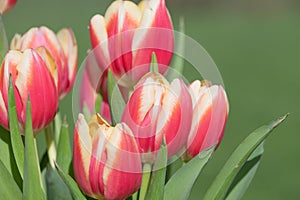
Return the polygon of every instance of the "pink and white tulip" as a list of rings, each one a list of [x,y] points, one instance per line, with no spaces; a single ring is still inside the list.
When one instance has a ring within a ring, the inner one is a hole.
[[[79,114],[74,133],[74,158],[73,163],[75,179],[83,192],[89,196],[99,199],[115,200],[124,199],[138,190],[141,184],[142,170],[141,162],[137,144],[131,131],[127,125],[123,123],[117,124],[116,127],[112,127],[99,115],[95,115],[87,122],[82,114]]]
[[[7,53],[3,61],[0,76],[0,123],[4,128],[9,129],[8,112],[8,90],[10,73],[12,76],[12,80],[14,84],[15,98],[18,120],[22,131],[24,130],[26,111],[26,103],[29,94],[32,107],[32,126],[35,133],[45,128],[53,119],[58,108],[57,72],[57,68],[54,60],[46,49],[42,47],[35,49],[27,49],[23,52],[11,50]]]
[[[16,4],[17,0],[0,0],[0,13],[3,14],[7,13],[11,8],[12,10],[12,6],[13,8],[15,4]]]
[[[11,49],[23,51],[28,48],[36,48],[40,46],[43,46],[48,49],[55,61],[58,68],[58,85],[59,95],[62,99],[70,90],[73,86],[76,74],[77,64],[77,45],[75,37],[71,29],[61,29],[56,35],[53,31],[46,27],[43,26],[38,28],[32,28],[22,36],[18,34],[15,35],[11,43]]]
[[[197,80],[189,85],[189,90],[191,94],[193,101],[193,120],[191,130],[188,139],[187,145],[187,149],[184,160],[188,160],[192,158],[204,150],[208,149],[214,145],[218,146],[222,139],[229,111],[229,107],[227,97],[225,91],[222,86],[218,85],[212,85],[207,81],[201,81]]]
[[[130,1],[117,0],[112,3],[107,10],[104,17],[98,14],[92,17],[90,24],[90,35],[92,46],[100,68],[104,71],[108,68],[111,69],[115,77],[123,87],[130,88],[144,75],[149,71],[152,52],[156,53],[160,73],[165,73],[171,60],[174,47],[174,37],[171,19],[165,4],[165,0],[145,0],[141,2],[139,6]]]
[[[182,150],[185,147],[190,129],[192,120],[192,101],[188,89],[182,80],[178,79],[173,80],[171,84],[159,73],[150,72],[141,79],[136,86],[126,106],[121,120],[126,123],[131,129],[139,144],[140,150],[143,158],[143,162],[147,162],[151,163],[154,161],[156,152],[160,147],[163,139],[165,136],[168,152],[168,156],[170,157]]]

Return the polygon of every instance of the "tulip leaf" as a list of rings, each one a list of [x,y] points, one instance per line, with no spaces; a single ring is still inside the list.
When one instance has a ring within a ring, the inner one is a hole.
[[[110,108],[111,117],[112,121],[112,125],[116,125],[116,123],[120,122],[122,117],[122,115],[125,105],[122,95],[119,89],[116,81],[111,71],[109,69],[108,72],[108,97]]]
[[[16,182],[15,182],[13,178],[1,160],[0,161],[0,189],[1,199],[21,199],[22,197],[22,193]]]
[[[6,34],[4,25],[2,19],[1,14],[0,17],[0,62],[1,64],[4,57],[8,50],[8,42]]]
[[[255,174],[260,163],[260,159],[264,151],[263,145],[264,143],[263,141],[250,156],[246,162],[240,170],[233,181],[226,196],[226,200],[237,200],[241,199],[244,194],[249,186]]]
[[[150,181],[150,185],[149,185],[147,194],[146,195],[146,200],[159,199],[163,199],[164,193],[164,188],[166,175],[167,159],[167,148],[165,144],[162,144],[160,150],[159,148],[158,154],[156,158],[156,160],[153,166],[153,170]]]
[[[73,178],[67,174],[64,173],[60,168],[56,162],[55,164],[56,168],[58,173],[66,185],[67,185],[70,192],[74,200],[82,200],[86,199],[82,193],[81,192],[77,185],[77,184]]]
[[[251,155],[267,137],[271,132],[277,126],[286,119],[287,115],[285,115],[277,120],[270,123],[270,124],[262,126],[250,134],[236,149],[227,161],[221,170],[208,190],[205,195],[204,200],[209,200],[213,199],[215,200],[224,199],[230,187],[239,171],[243,168],[244,165]]]
[[[97,97],[95,103],[95,112],[97,113],[101,113],[101,108],[102,100],[103,100],[101,95],[99,94],[97,94]]]
[[[57,152],[57,156],[56,161],[62,170],[67,173],[69,169],[72,159],[72,153],[70,143],[69,135],[68,126],[66,122],[64,122],[61,127],[61,131],[58,145]]]
[[[28,100],[26,108],[26,114],[25,135],[25,145],[24,166],[24,171],[23,192],[23,198],[24,200],[39,199],[45,199],[45,194],[44,194],[42,186],[40,170],[38,160],[36,147],[36,143],[33,134],[32,124],[31,111],[31,106],[30,101],[28,95]]]
[[[10,76],[9,80],[8,97],[8,113],[10,130],[10,134],[11,142],[15,160],[20,174],[23,179],[24,154],[24,146],[22,140],[20,131],[19,126],[16,108],[15,98],[14,91],[14,85],[12,81],[12,77]]]
[[[178,55],[184,55],[185,47],[185,37],[184,32],[185,34],[185,29],[184,18],[182,17],[180,17],[179,22],[179,33],[175,34],[175,52],[173,55],[173,57],[171,65],[172,66],[169,70],[168,74],[167,75],[167,79],[171,82],[173,79],[182,77],[184,66],[184,59]]]
[[[47,199],[50,200],[58,199],[63,200],[72,200],[72,197],[69,190],[67,186],[61,178],[56,170],[51,167],[48,164],[46,174],[47,195]]]
[[[165,187],[165,191],[164,200],[170,200],[177,199],[184,200],[188,199],[189,195],[194,183],[199,175],[203,168],[206,164],[211,156],[215,148],[215,146],[214,146],[209,149],[200,153],[178,170],[177,171],[170,179],[167,183]]]
[[[150,72],[154,72],[158,73],[159,72],[158,67],[157,58],[155,52],[152,52],[152,55],[150,68]]]

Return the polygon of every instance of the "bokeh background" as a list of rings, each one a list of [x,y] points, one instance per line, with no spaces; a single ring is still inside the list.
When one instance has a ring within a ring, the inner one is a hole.
[[[295,0],[167,0],[167,4],[174,22],[174,27],[178,28],[178,21],[180,16],[184,16],[186,29],[186,34],[198,41],[209,53],[216,63],[223,77],[230,102],[230,114],[224,138],[221,145],[194,186],[190,199],[195,200],[201,199],[205,191],[236,146],[252,131],[259,126],[272,120],[288,112],[290,113],[288,120],[273,132],[265,144],[265,151],[261,164],[255,177],[243,199],[248,200],[259,199],[276,200],[287,199],[291,200],[300,198],[300,112],[300,0]],[[64,27],[72,27],[77,38],[79,49],[79,64],[83,61],[90,46],[88,27],[89,20],[96,13],[103,14],[111,1],[103,0],[25,0],[18,2],[13,10],[3,17],[8,37],[10,40],[16,32],[23,34],[31,27],[45,25],[56,31]],[[72,133],[74,124],[72,117],[71,93],[60,103],[60,109],[63,115],[67,115],[70,127]],[[184,72],[188,75],[190,71],[188,66]]]

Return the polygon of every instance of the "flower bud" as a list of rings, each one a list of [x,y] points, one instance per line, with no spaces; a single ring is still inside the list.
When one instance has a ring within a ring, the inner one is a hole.
[[[131,131],[126,124],[122,123],[116,125],[116,127],[112,127],[99,115],[92,116],[88,123],[86,121],[83,115],[79,114],[74,133],[74,172],[75,178],[79,186],[84,193],[92,197],[100,199],[104,198],[109,200],[118,199],[124,199],[138,190],[141,184],[142,170],[140,156],[138,152],[138,147]]]
[[[9,77],[12,76],[12,81],[14,85],[15,100],[18,120],[22,131],[24,130],[27,100],[29,94],[32,107],[32,122],[33,130],[36,132],[45,128],[53,119],[56,113],[58,106],[57,75],[57,68],[53,59],[50,54],[46,49],[41,47],[35,50],[31,49],[27,49],[23,52],[14,50],[10,50],[5,57],[2,66],[0,74],[0,123],[4,128],[9,129],[8,114],[8,95]]]
[[[136,86],[126,106],[121,120],[126,123],[131,129],[139,144],[140,150],[143,158],[143,162],[147,162],[152,163],[156,152],[160,147],[163,137],[165,137],[168,150],[168,156],[170,157],[183,149],[186,143],[192,120],[192,101],[187,88],[181,79],[175,79],[170,85],[162,75],[158,73],[150,72],[141,79]]]
[[[3,14],[7,13],[11,8],[12,10],[12,7],[16,4],[17,0],[1,0],[0,3],[0,13]]]
[[[153,52],[156,54],[160,73],[165,73],[171,60],[174,47],[174,37],[171,19],[165,4],[165,0],[152,0],[142,1],[139,6],[130,1],[125,1],[119,0],[112,3],[107,10],[104,17],[98,14],[93,17],[90,22],[90,34],[92,46],[95,52],[99,66],[104,72],[107,68],[111,69],[115,77],[123,87],[130,88],[144,75],[149,71],[151,60],[151,56]]]
[[[187,145],[187,149],[184,160],[188,160],[192,158],[204,150],[209,148],[214,145],[217,145],[216,148],[221,141],[224,131],[229,111],[229,107],[227,97],[225,92],[222,86],[218,85],[212,85],[206,81],[201,82],[197,80],[189,85],[189,91],[191,94],[193,102],[193,120],[191,130],[188,139]]]
[[[76,74],[77,64],[77,46],[75,37],[71,29],[63,29],[58,32],[57,35],[51,30],[48,28],[43,26],[38,28],[32,28],[22,36],[17,33],[12,40],[11,45],[11,49],[23,51],[28,48],[35,48],[43,46],[50,52],[55,61],[58,68],[58,86],[59,94],[60,98],[64,97],[69,91],[73,86]]]

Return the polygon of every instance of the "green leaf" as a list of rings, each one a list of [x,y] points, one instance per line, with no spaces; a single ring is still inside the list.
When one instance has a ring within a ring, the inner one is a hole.
[[[71,145],[70,142],[68,129],[68,125],[64,122],[61,127],[61,131],[58,145],[57,150],[57,156],[56,161],[62,170],[67,173],[69,169],[72,159]]]
[[[35,140],[33,134],[32,124],[31,113],[31,106],[30,101],[28,95],[28,100],[26,110],[26,114],[25,135],[25,149],[24,170],[23,192],[23,198],[24,200],[39,199],[45,199],[45,195],[43,191],[41,179],[40,169],[39,167],[37,153]]]
[[[86,199],[82,193],[81,192],[77,185],[77,184],[72,178],[72,177],[67,174],[64,173],[60,168],[56,162],[55,164],[56,168],[58,172],[58,173],[64,182],[68,187],[74,200],[81,200]]]
[[[167,159],[167,149],[165,144],[163,144],[159,150],[158,153],[155,163],[154,163],[152,175],[151,174],[150,184],[148,188],[148,191],[146,195],[146,200],[159,199],[163,199],[164,193],[164,188],[166,175]]]
[[[1,199],[21,199],[22,197],[22,193],[17,184],[1,160],[0,161],[0,189]]]
[[[175,157],[171,160],[170,158],[169,162],[170,163],[167,167],[166,180],[166,183],[177,171],[179,169],[182,167],[183,163],[182,159],[179,157],[180,158],[173,156]]]
[[[120,122],[122,117],[122,115],[125,105],[122,95],[119,89],[116,81],[113,76],[111,71],[109,69],[108,71],[108,98],[110,106],[111,117],[112,121],[112,125],[116,125],[116,123]]]
[[[188,199],[191,190],[194,183],[205,165],[208,161],[212,154],[215,148],[215,145],[208,150],[202,152],[191,160],[177,171],[170,179],[167,183],[165,187],[165,193],[164,200],[170,200],[177,199],[184,200]]]
[[[157,58],[155,52],[152,52],[152,55],[150,68],[150,72],[154,72],[158,73],[159,72],[158,67]]]
[[[250,156],[239,172],[236,176],[231,185],[226,196],[226,200],[237,200],[241,199],[244,194],[249,186],[255,174],[260,163],[260,159],[264,151],[263,145],[264,143],[263,141]]]
[[[11,142],[15,160],[21,177],[23,178],[24,155],[24,148],[22,140],[17,116],[15,99],[14,90],[14,85],[12,81],[12,77],[10,76],[9,80],[8,97],[8,113],[10,130],[10,134]]]
[[[235,177],[244,165],[247,160],[250,156],[253,151],[264,141],[272,130],[287,118],[287,114],[279,119],[267,125],[265,125],[257,129],[252,133],[238,146],[219,173],[205,195],[204,200],[209,200],[213,199],[216,200],[223,199],[227,193]]]
[[[96,113],[100,113],[101,111],[102,97],[100,94],[97,94],[97,96],[95,104],[95,111]]]
[[[1,14],[0,17],[0,62],[1,64],[4,57],[8,50],[8,41],[6,35],[5,29],[2,19]]]
[[[69,190],[67,186],[64,182],[59,175],[56,170],[52,169],[48,164],[47,169],[46,175],[47,191],[47,199],[50,200],[60,199],[61,200],[72,200],[72,197]]]
[[[184,59],[178,55],[174,54],[173,53],[173,57],[171,65],[172,66],[169,70],[169,71],[167,75],[167,79],[170,81],[174,80],[173,79],[182,77],[184,66]],[[175,35],[179,38],[176,38],[175,41],[175,52],[177,52],[182,55],[184,55],[185,47],[185,37],[184,32],[185,34],[185,29],[184,18],[182,17],[180,17],[179,22],[179,32],[181,32]]]

